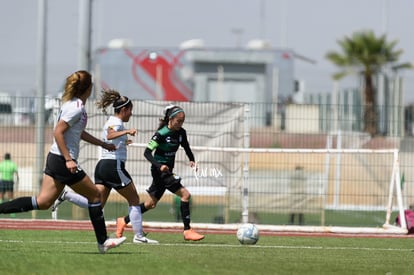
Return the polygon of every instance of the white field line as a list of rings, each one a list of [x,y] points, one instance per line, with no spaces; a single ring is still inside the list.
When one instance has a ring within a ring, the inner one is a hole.
[[[358,247],[337,247],[315,246],[294,246],[272,245],[239,245],[224,244],[188,243],[166,243],[142,245],[138,245],[131,243],[125,243],[121,246],[127,245],[140,246],[151,246],[155,247],[160,246],[179,246],[206,247],[229,248],[238,248],[263,249],[297,249],[304,250],[302,249],[313,250],[342,250],[365,251],[388,251],[407,252],[411,252],[414,250],[411,248],[380,248]],[[59,244],[63,245],[70,244],[75,244],[96,245],[96,242],[77,242],[69,241],[71,242],[59,241],[50,241],[28,240],[4,240],[0,239],[0,243],[29,243],[50,244],[54,245]]]

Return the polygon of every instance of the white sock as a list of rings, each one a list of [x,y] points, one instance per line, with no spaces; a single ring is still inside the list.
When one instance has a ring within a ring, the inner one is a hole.
[[[67,192],[64,197],[64,199],[74,204],[79,206],[80,207],[84,208],[88,208],[88,202],[87,198],[79,194],[72,192]]]
[[[137,237],[141,237],[143,236],[142,219],[142,215],[141,211],[140,206],[130,206],[129,209],[129,215],[132,227],[135,235],[139,236]]]

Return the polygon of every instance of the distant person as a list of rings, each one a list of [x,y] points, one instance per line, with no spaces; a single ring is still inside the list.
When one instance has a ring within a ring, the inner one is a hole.
[[[43,180],[40,192],[37,196],[27,197],[22,197],[0,204],[0,214],[24,212],[35,210],[45,210],[49,209],[62,192],[66,185],[70,187],[76,192],[84,196],[88,199],[88,204],[89,216],[94,229],[98,245],[99,252],[103,253],[122,244],[126,238],[108,238],[104,216],[102,209],[100,194],[96,186],[79,165],[77,160],[79,155],[81,140],[100,146],[109,151],[117,150],[114,144],[110,144],[94,137],[85,131],[87,123],[87,114],[84,105],[91,94],[93,85],[92,81],[92,77],[90,73],[82,70],[74,73],[67,77],[62,98],[62,104],[59,115],[58,120],[53,132],[54,140],[47,157]]]
[[[290,205],[289,224],[293,225],[295,222],[295,216],[298,216],[298,225],[304,225],[304,219],[303,208],[307,206],[305,205],[306,197],[306,180],[303,167],[299,165],[295,167],[294,173],[291,178],[290,185],[290,198],[291,196]]]
[[[16,181],[17,183],[19,181],[19,177],[17,164],[12,161],[11,158],[11,154],[7,152],[4,156],[4,160],[0,163],[0,203],[1,203],[7,199],[8,200],[12,200],[14,197],[14,176],[16,176]]]
[[[132,114],[133,106],[132,102],[127,96],[121,96],[116,90],[104,90],[101,97],[101,100],[96,103],[99,108],[106,114],[106,107],[112,105],[114,115],[109,116],[103,127],[103,140],[113,145],[118,149],[115,151],[102,149],[100,159],[95,168],[95,184],[100,192],[102,197],[103,208],[113,188],[115,190],[129,202],[129,215],[134,233],[133,243],[140,244],[158,244],[158,241],[150,239],[144,236],[142,225],[142,215],[140,205],[140,199],[132,179],[125,167],[127,156],[127,145],[132,142],[127,135],[134,136],[137,132],[135,128],[128,129],[124,127],[124,122],[128,122]],[[67,200],[81,207],[87,207],[87,199],[77,193],[64,191],[55,203],[52,210],[56,210],[57,206],[65,200]]]
[[[180,146],[182,146],[189,160],[190,167],[196,167],[195,159],[189,144],[186,131],[182,126],[185,120],[185,115],[184,111],[181,107],[173,105],[168,105],[164,112],[164,117],[160,119],[158,130],[154,133],[145,150],[144,156],[151,164],[151,173],[153,180],[147,191],[150,195],[150,199],[141,204],[141,212],[144,213],[149,210],[155,208],[158,202],[167,190],[180,197],[180,212],[184,228],[183,235],[185,240],[197,241],[201,240],[205,237],[192,229],[190,225],[190,205],[191,193],[181,183],[181,178],[173,173],[176,153]],[[116,233],[118,237],[122,236],[125,226],[130,222],[130,216],[117,218],[117,231]]]

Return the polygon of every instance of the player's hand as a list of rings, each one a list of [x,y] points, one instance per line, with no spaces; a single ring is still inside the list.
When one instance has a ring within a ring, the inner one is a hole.
[[[168,172],[169,171],[169,167],[167,165],[163,165],[160,167],[160,171],[163,172]]]
[[[130,135],[135,136],[137,132],[138,131],[134,128],[127,130],[127,133]]]
[[[196,162],[192,161],[190,161],[190,167],[193,169],[197,172],[198,170],[198,166]]]
[[[77,163],[73,160],[68,160],[70,161],[66,161],[66,166],[69,171],[73,174],[76,173],[77,169]]]

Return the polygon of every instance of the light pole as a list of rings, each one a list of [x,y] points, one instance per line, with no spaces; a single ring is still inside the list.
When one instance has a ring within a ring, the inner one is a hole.
[[[79,34],[79,54],[78,65],[79,69],[83,69],[89,71],[90,71],[91,67],[91,33],[92,11],[92,0],[79,0],[79,30],[78,28]]]
[[[38,35],[37,48],[38,52],[37,71],[37,91],[36,106],[37,110],[36,114],[36,156],[34,176],[35,175],[33,186],[34,186],[33,191],[37,193],[42,181],[43,174],[44,156],[45,132],[44,134],[45,124],[45,101],[46,79],[46,53],[47,31],[47,0],[38,0]]]

